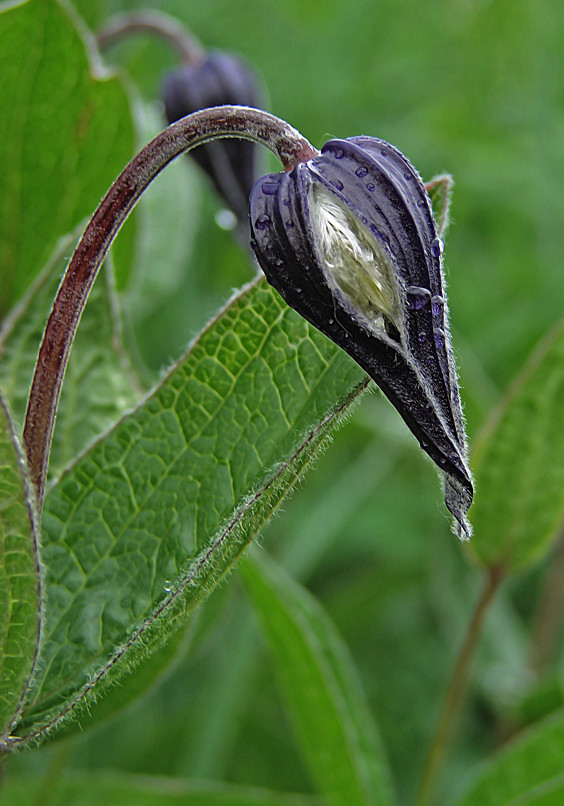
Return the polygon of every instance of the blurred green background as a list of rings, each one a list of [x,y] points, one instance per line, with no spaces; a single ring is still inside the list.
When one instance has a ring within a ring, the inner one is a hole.
[[[268,89],[271,111],[297,128],[318,148],[329,138],[368,134],[390,141],[406,154],[426,180],[439,173],[452,173],[456,183],[445,255],[452,327],[471,442],[539,338],[563,315],[564,193],[564,5],[539,0],[388,2],[364,0],[207,0],[206,4],[176,0],[148,3],[113,0],[74,0],[73,4],[93,31],[115,12],[152,7],[183,21],[206,47],[237,52],[259,71]],[[441,696],[476,595],[481,576],[451,534],[435,471],[392,409],[378,394],[368,396],[266,533],[261,544],[322,601],[349,645],[387,749],[402,803],[412,795],[441,703]],[[204,606],[190,651],[181,658],[170,677],[116,721],[14,760],[13,769],[100,768],[240,782],[280,790],[311,792],[273,677],[273,666],[235,574]],[[140,214],[140,237],[134,274],[122,297],[148,377],[155,377],[177,357],[223,301],[255,272],[244,248],[215,222],[221,205],[197,170],[184,157],[167,170],[147,195]],[[442,787],[452,793],[472,763],[490,751],[503,736],[509,715],[530,686],[528,631],[533,621],[544,572],[543,567],[507,584],[490,615],[474,671],[470,695]],[[128,83],[139,124],[139,144],[163,126],[159,96],[163,76],[179,59],[164,43],[140,34],[104,53],[104,63],[118,66]]]

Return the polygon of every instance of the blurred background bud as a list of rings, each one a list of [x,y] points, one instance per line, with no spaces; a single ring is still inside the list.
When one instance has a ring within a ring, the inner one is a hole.
[[[260,107],[264,96],[257,78],[253,71],[238,56],[218,51],[207,54],[203,59],[187,64],[166,76],[163,87],[163,97],[167,122],[172,123],[187,115],[204,108],[227,104]],[[228,139],[210,143],[194,149],[190,154],[211,179],[216,190],[240,222],[246,221],[248,213],[248,199],[256,178],[257,146],[249,141],[237,139]]]

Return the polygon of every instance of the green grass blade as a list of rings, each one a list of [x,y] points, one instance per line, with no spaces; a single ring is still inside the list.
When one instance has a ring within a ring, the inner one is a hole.
[[[544,341],[529,360],[493,419],[477,453],[475,467],[477,496],[471,513],[476,532],[470,544],[482,562],[490,567],[502,565],[511,570],[520,569],[543,557],[549,549],[560,528],[564,513],[564,325],[560,324]]]
[[[516,806],[517,799],[525,797],[538,787],[545,786],[557,776],[561,776],[564,769],[564,711],[560,711],[532,728],[528,729],[505,747],[478,771],[474,780],[455,806]],[[554,801],[546,800],[546,806]],[[530,803],[525,799],[523,803]],[[533,799],[531,803],[538,803]]]
[[[217,783],[212,781],[196,781],[104,773],[94,774],[67,775],[55,783],[54,788],[46,792],[42,782],[26,777],[7,777],[0,793],[0,806],[9,806],[16,803],[20,806],[32,806],[48,798],[49,806],[101,806],[200,806],[325,806],[320,799],[306,795],[271,792],[263,789]]]
[[[37,533],[29,484],[22,457],[4,401],[0,396],[0,747],[6,743],[12,727],[23,705],[35,664],[39,642],[41,615],[41,588]]]
[[[159,646],[180,625],[224,575],[287,494],[342,415],[365,387],[365,377],[356,364],[293,312],[262,280],[237,296],[199,338],[188,353],[140,407],[126,417],[67,470],[46,496],[43,519],[45,565],[49,568],[43,665],[35,683],[34,700],[20,728],[21,737],[35,738],[96,698],[98,692]]]
[[[65,10],[56,0],[29,0],[0,9],[0,150],[3,157],[0,175],[0,319],[21,298],[53,251],[59,237],[68,232],[89,214],[134,152],[134,135],[128,99],[120,81],[103,73],[98,64],[94,75],[89,64],[94,58]]]
[[[254,604],[260,616],[272,650],[281,682],[303,753],[319,793],[335,806],[374,805],[383,806],[392,802],[388,769],[380,742],[348,651],[329,619],[315,599],[270,560],[256,552],[243,567],[244,577]]]

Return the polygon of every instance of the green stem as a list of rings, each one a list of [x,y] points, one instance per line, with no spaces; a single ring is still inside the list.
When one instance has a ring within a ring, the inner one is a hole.
[[[447,749],[465,694],[469,669],[482,629],[490,605],[504,576],[504,568],[498,567],[489,570],[456,662],[432,743],[429,750],[416,802],[417,806],[429,806],[434,790],[437,777],[442,765]]]

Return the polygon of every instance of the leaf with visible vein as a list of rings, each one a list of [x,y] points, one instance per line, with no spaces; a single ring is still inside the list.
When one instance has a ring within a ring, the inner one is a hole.
[[[98,70],[92,75],[86,44],[66,12],[55,0],[28,0],[19,4],[0,7],[0,150],[2,154],[2,170],[0,174],[0,319],[21,298],[53,251],[58,239],[88,215],[133,153],[134,133],[128,99],[120,80]],[[121,246],[130,261],[131,244]]]
[[[335,806],[374,805],[383,806],[392,802],[390,780],[384,753],[347,648],[317,601],[303,588],[265,556],[253,551],[252,557],[241,568],[253,602],[260,616],[272,650],[283,689],[294,723],[304,757],[308,764],[318,792]]]
[[[481,768],[465,793],[455,806],[515,806],[522,801],[516,799],[523,798],[534,789],[561,775],[564,768],[564,711],[560,711],[526,731],[511,742]],[[524,804],[530,802],[525,799]]]
[[[159,645],[187,618],[237,559],[304,471],[339,419],[367,385],[366,377],[354,362],[286,306],[262,280],[235,297],[146,401],[89,449],[47,493],[43,514],[44,560],[48,569],[45,640],[32,700],[20,727],[20,737],[36,738],[94,699],[99,692]]]
[[[37,534],[29,484],[23,460],[4,401],[0,396],[0,746],[4,745],[23,705],[33,672],[39,643],[41,603],[41,590]]]
[[[109,267],[106,263],[91,292],[75,338],[66,373],[57,415],[49,469],[51,476],[55,475],[97,436],[105,431],[118,420],[125,410],[132,407],[138,400],[138,385],[121,347]],[[72,251],[78,232],[62,238],[53,256],[30,291],[6,322],[0,337],[0,381],[18,424],[23,422],[29,389],[37,357],[38,348],[67,257]]]
[[[36,806],[38,797],[48,796],[50,806],[99,806],[102,802],[106,806],[325,806],[320,799],[306,795],[274,792],[258,788],[225,784],[214,782],[138,776],[103,772],[96,774],[67,775],[56,782],[54,790],[46,793],[39,781],[25,777],[7,778],[0,793],[0,806],[9,806],[16,803],[20,806]]]
[[[527,363],[490,423],[489,429],[476,454],[475,461],[476,488],[478,493],[471,515],[476,530],[470,545],[484,564],[490,567],[505,566],[509,571],[522,568],[545,556],[558,533],[564,516],[564,325],[560,324],[541,344]]]

